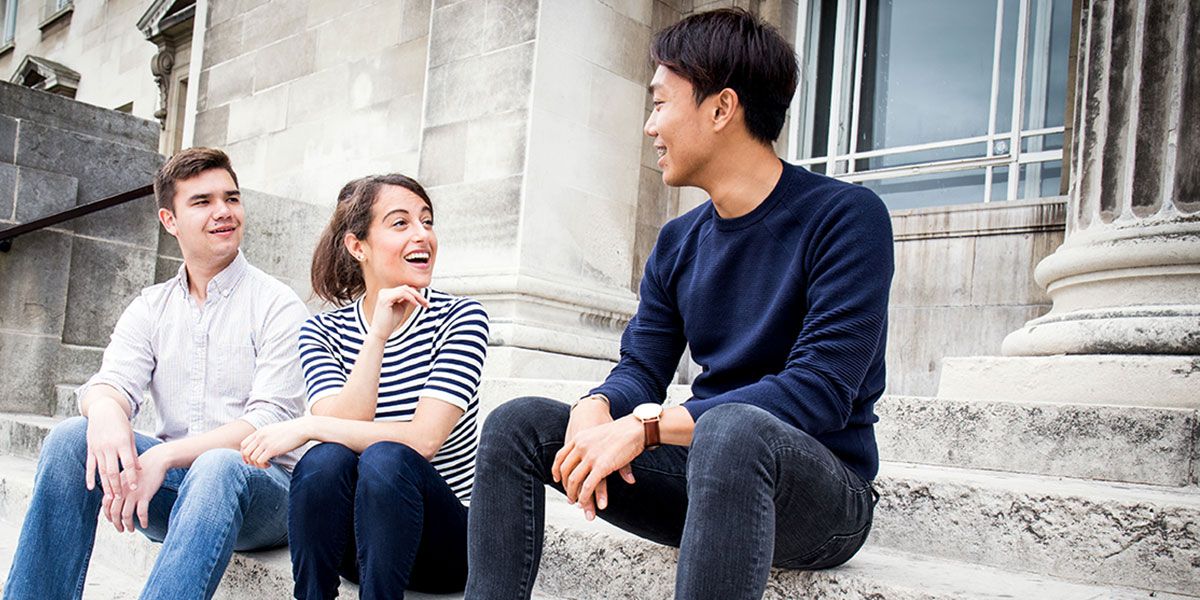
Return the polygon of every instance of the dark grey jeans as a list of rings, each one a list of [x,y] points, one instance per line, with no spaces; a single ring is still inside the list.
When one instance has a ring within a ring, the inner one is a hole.
[[[637,483],[629,486],[616,473],[608,478],[609,507],[597,515],[614,525],[652,541],[680,548],[675,598],[761,599],[772,566],[801,569],[823,569],[844,563],[862,546],[870,529],[875,498],[873,488],[812,437],[750,404],[727,404],[708,410],[696,423],[691,448],[667,446],[641,454],[632,464]],[[562,445],[569,414],[568,406],[552,399],[517,398],[493,410],[482,429],[468,526],[468,581],[465,598],[495,600],[530,598],[541,555],[544,530],[544,485],[553,485],[550,473],[554,457]]]

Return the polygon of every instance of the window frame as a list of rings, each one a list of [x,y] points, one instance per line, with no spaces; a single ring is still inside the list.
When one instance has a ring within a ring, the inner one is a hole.
[[[865,49],[867,0],[837,0],[829,99],[829,107],[817,107],[817,79],[822,17],[822,0],[799,0],[794,46],[804,76],[792,103],[787,155],[790,162],[808,168],[824,165],[826,174],[846,181],[859,183],[958,171],[985,170],[981,202],[988,203],[998,199],[993,197],[993,183],[996,169],[1008,168],[1007,190],[1001,200],[1041,198],[1039,187],[1041,167],[1059,160],[1065,165],[1063,149],[1041,150],[1042,137],[1065,133],[1065,125],[1022,130],[1026,115],[1026,78],[1031,70],[1036,73],[1031,92],[1042,95],[1030,104],[1033,109],[1027,112],[1036,119],[1044,110],[1050,59],[1053,0],[1018,0],[1011,122],[1002,127],[997,121],[1004,36],[1005,0],[997,0],[987,133],[983,135],[863,151],[858,150],[858,130],[862,112],[862,83]],[[982,143],[987,147],[985,155],[858,171],[858,160]],[[816,122],[816,110],[829,110],[826,148],[814,156],[814,132],[807,125]],[[1027,168],[1027,177],[1020,177],[1021,166]],[[1031,148],[1022,149],[1027,138]],[[1032,50],[1034,59],[1027,69]]]

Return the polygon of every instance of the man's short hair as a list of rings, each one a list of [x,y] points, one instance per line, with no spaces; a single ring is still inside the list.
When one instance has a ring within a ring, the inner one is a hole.
[[[798,66],[794,50],[777,30],[741,8],[709,11],[692,15],[657,33],[652,44],[651,56],[654,62],[667,68],[693,85],[697,104],[726,88],[733,89],[744,109],[747,130],[754,138],[767,144],[773,143],[779,137],[798,79]]]
[[[229,173],[236,186],[238,182],[237,176],[232,167],[228,155],[219,149],[202,147],[195,147],[180,151],[173,156],[160,168],[155,177],[153,187],[158,207],[174,212],[175,182],[193,177],[205,171],[213,169],[223,169]]]

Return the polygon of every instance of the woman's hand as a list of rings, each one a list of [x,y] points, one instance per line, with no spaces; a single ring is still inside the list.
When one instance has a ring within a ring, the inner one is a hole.
[[[400,326],[406,315],[407,305],[429,307],[429,302],[418,290],[406,285],[391,288],[381,289],[378,294],[373,313],[369,333],[383,341],[387,340],[395,329]]]
[[[312,419],[309,415],[292,420],[266,426],[258,429],[245,438],[241,444],[241,452],[243,460],[246,464],[266,469],[270,466],[270,460],[280,455],[296,449],[312,439],[309,429]]]

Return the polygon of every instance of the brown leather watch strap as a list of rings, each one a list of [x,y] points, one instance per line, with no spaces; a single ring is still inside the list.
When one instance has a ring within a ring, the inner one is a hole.
[[[645,432],[645,441],[644,445],[646,449],[650,449],[657,448],[660,444],[659,418],[655,418],[654,419],[643,421]]]

